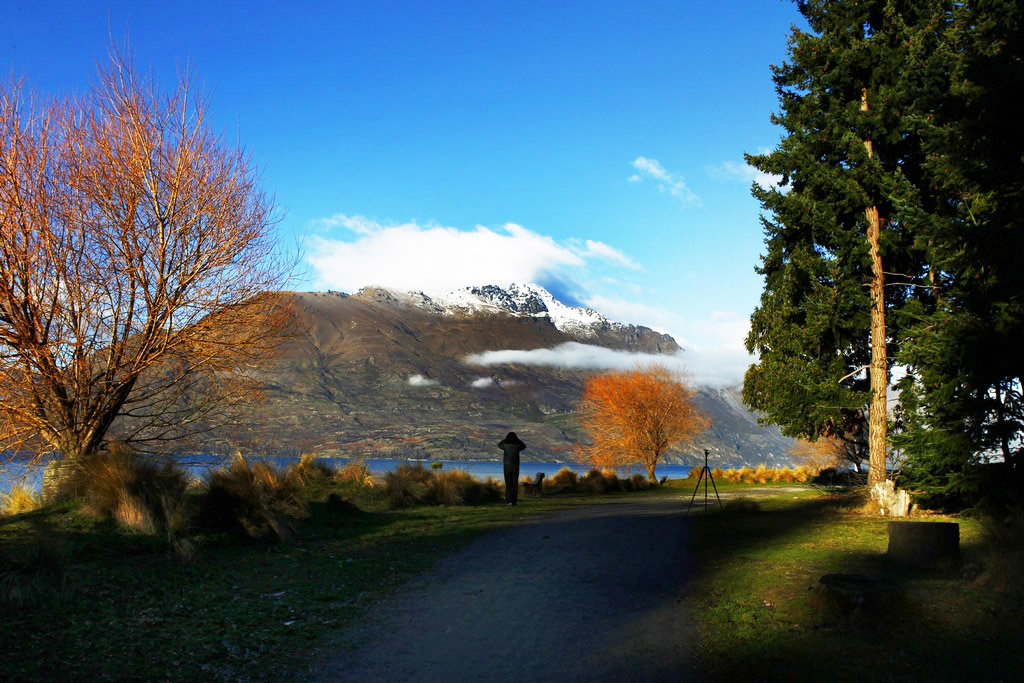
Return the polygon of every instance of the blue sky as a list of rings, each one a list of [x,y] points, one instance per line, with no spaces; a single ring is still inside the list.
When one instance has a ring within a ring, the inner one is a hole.
[[[698,2],[273,2],[21,2],[6,2],[0,66],[46,93],[83,91],[110,43],[129,35],[137,64],[172,82],[177,67],[189,59],[213,95],[214,124],[249,147],[282,211],[282,238],[300,241],[307,269],[294,288],[351,291],[369,283],[435,289],[519,280],[540,281],[569,303],[584,303],[621,322],[645,324],[673,334],[687,349],[685,359],[698,379],[709,371],[739,380],[748,360],[741,347],[747,321],[760,296],[761,281],[754,271],[763,244],[758,205],[748,192],[754,176],[741,155],[776,145],[781,133],[768,121],[777,104],[768,66],[783,61],[789,26],[800,21],[794,4],[785,0]]]

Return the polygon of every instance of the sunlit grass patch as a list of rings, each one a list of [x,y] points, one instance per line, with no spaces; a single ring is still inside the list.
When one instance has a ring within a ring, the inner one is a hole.
[[[355,484],[361,486],[372,487],[376,485],[376,480],[371,474],[369,469],[364,460],[357,460],[353,459],[346,462],[342,468],[335,470],[334,477],[338,482]]]
[[[190,482],[188,476],[182,467],[172,460],[155,461],[136,453],[124,444],[111,443],[107,451],[76,461],[76,466],[66,485],[81,499],[83,513],[112,519],[124,526],[142,533],[150,534],[169,528],[166,513],[169,503],[183,498]]]
[[[20,514],[38,509],[42,503],[40,494],[32,486],[22,483],[15,483],[7,493],[0,493],[0,516],[7,516]]]

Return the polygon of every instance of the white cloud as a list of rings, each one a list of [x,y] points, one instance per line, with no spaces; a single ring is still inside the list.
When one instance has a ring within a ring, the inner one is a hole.
[[[489,377],[481,377],[471,382],[470,385],[473,388],[479,389],[486,388],[493,386],[496,384],[493,378]]]
[[[688,349],[672,355],[635,353],[573,342],[568,342],[551,348],[543,349],[519,350],[514,349],[491,351],[467,356],[464,360],[467,364],[485,366],[516,364],[578,370],[629,370],[641,365],[660,364],[680,373],[696,386],[733,386],[738,384],[751,360],[744,352],[737,354],[735,349],[716,347],[708,349]]]
[[[512,223],[495,230],[480,225],[470,232],[433,224],[420,225],[414,222],[396,225],[386,225],[361,217],[340,214],[317,222],[321,226],[347,229],[358,237],[353,241],[314,235],[308,239],[307,260],[316,272],[319,287],[352,292],[362,287],[375,285],[430,293],[448,291],[471,285],[488,284],[505,285],[512,282],[543,282],[546,276],[567,269],[582,269],[590,257],[629,262],[619,251],[605,245],[584,252],[559,244],[552,239]]]
[[[689,189],[682,178],[669,172],[656,159],[650,159],[640,156],[631,163],[639,173],[630,177],[627,181],[635,183],[640,182],[643,177],[649,177],[659,183],[659,191],[667,192],[680,201],[684,205],[690,204],[698,206],[702,205],[701,199]]]
[[[707,171],[712,177],[722,180],[739,180],[748,183],[754,182],[763,188],[768,189],[781,187],[782,176],[765,173],[747,164],[734,161],[724,161],[716,166],[709,167]],[[770,149],[762,146],[757,152],[762,155],[770,153]]]
[[[439,384],[439,380],[429,379],[424,377],[421,375],[417,374],[409,377],[408,382],[411,386],[435,386]]]
[[[585,242],[587,249],[581,255],[584,257],[594,257],[635,270],[644,270],[641,266],[637,264],[630,259],[621,251],[602,242],[587,239]]]

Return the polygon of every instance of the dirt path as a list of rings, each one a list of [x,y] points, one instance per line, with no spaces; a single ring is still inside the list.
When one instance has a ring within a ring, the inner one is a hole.
[[[401,593],[376,606],[367,622],[341,636],[336,655],[310,672],[315,681],[414,681],[418,683],[462,681],[677,681],[690,679],[691,623],[681,603],[690,573],[687,549],[690,525],[682,515],[690,496],[602,503],[556,513],[484,536],[416,580]]]

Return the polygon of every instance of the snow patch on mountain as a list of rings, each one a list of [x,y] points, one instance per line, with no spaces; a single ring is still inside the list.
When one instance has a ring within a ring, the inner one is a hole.
[[[596,337],[598,330],[607,329],[614,330],[625,327],[608,319],[593,309],[568,306],[559,301],[542,286],[532,283],[514,283],[504,287],[489,285],[462,288],[453,291],[430,295],[420,292],[408,292],[379,288],[367,288],[359,291],[356,296],[371,296],[451,316],[462,316],[483,313],[501,313],[525,317],[548,317],[559,331],[578,337],[587,338]]]

